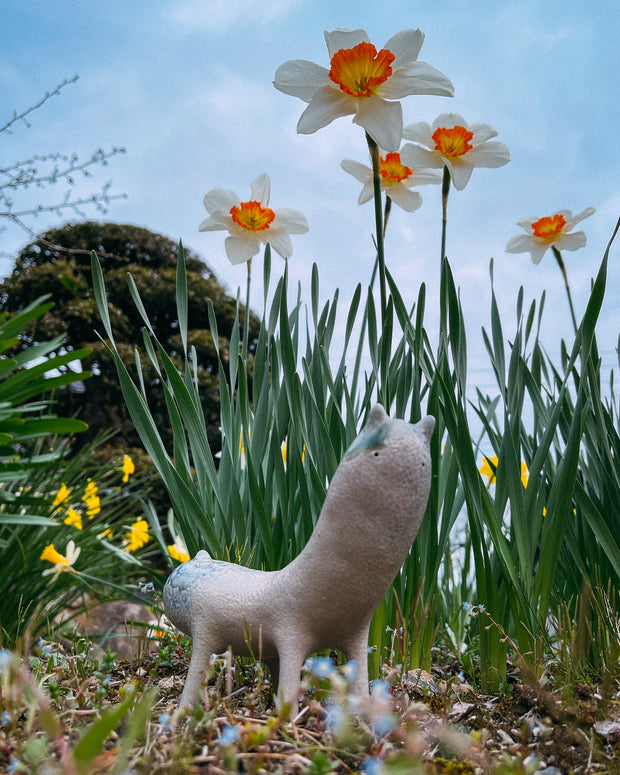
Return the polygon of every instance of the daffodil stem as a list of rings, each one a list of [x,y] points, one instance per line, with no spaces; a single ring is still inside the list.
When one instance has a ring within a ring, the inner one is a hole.
[[[440,347],[447,344],[447,293],[445,285],[444,266],[444,262],[447,258],[446,253],[447,211],[451,180],[450,172],[447,166],[444,166],[442,184],[442,222],[441,237],[440,302]]]
[[[450,188],[451,179],[450,172],[447,166],[444,165],[442,187],[442,222],[441,245],[441,261],[446,257],[446,243],[447,221],[447,211],[448,199]]]
[[[386,197],[383,218],[383,235],[385,239],[385,236],[388,222],[391,209],[392,200],[390,196],[386,195]]]
[[[384,339],[392,334],[386,330],[387,302],[386,277],[384,245],[384,235],[390,208],[387,197],[385,215],[383,211],[380,170],[380,156],[378,144],[366,133],[366,137],[372,164],[377,257],[380,291],[381,317],[381,347],[380,372],[377,376],[379,400],[388,411],[390,402],[389,396],[388,377],[389,365],[391,357],[391,342]]]
[[[560,252],[556,247],[552,245],[551,248],[557,263],[562,273],[565,285],[570,311],[575,333],[577,334],[578,327],[569,284],[566,269]]]
[[[242,358],[246,361],[248,352],[249,328],[250,308],[251,269],[252,260],[250,259],[247,263],[247,274],[246,297],[244,315],[243,340],[242,345]]]
[[[366,133],[366,137],[369,149],[372,164],[376,237],[376,242],[378,262],[380,290],[381,312],[381,320],[383,325],[385,319],[387,304],[386,281],[384,244],[384,218],[382,210],[381,180],[380,177],[380,159],[379,148],[376,142]]]

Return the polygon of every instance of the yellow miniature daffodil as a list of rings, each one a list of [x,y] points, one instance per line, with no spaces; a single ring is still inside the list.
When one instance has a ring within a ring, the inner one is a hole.
[[[482,466],[479,469],[479,471],[482,475],[487,476],[489,485],[495,483],[496,479],[496,472],[498,464],[498,456],[490,457],[484,457]]]
[[[529,472],[526,464],[522,460],[521,465],[521,480],[524,488],[527,488],[528,483],[529,479]]]
[[[126,550],[129,552],[133,552],[145,545],[150,539],[148,532],[148,523],[144,518],[140,518],[132,524],[129,531],[125,536]]]
[[[123,473],[122,482],[127,483],[129,479],[129,476],[135,473],[135,465],[132,459],[129,455],[125,454],[123,457],[122,469]]]
[[[43,571],[43,575],[58,575],[62,572],[67,571],[76,572],[72,567],[78,558],[80,553],[80,547],[76,548],[75,544],[72,540],[67,543],[66,551],[66,555],[62,555],[55,549],[54,544],[47,545],[40,556],[40,559],[53,563],[53,567]]]
[[[190,557],[187,548],[185,544],[180,536],[176,536],[174,544],[166,546],[171,557],[181,563],[189,561]]]
[[[98,488],[96,484],[89,478],[87,481],[87,485],[85,489],[85,492],[82,498],[84,501],[91,497],[97,494]]]
[[[57,492],[54,500],[52,506],[55,507],[62,505],[69,497],[72,491],[67,487],[65,483],[62,483],[61,486]]]
[[[92,495],[89,497],[83,499],[87,506],[87,511],[86,513],[89,519],[94,518],[101,510],[100,503],[100,499],[98,495]]]
[[[68,509],[67,514],[64,520],[64,524],[69,525],[73,525],[76,529],[81,530],[83,529],[82,516],[80,513],[73,509]]]

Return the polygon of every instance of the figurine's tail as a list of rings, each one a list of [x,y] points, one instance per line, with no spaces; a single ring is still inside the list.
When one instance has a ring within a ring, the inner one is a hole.
[[[205,550],[201,550],[195,555],[194,559],[201,561],[212,559],[210,554]]]

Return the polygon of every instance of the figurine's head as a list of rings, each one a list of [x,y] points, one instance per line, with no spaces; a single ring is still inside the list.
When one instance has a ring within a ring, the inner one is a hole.
[[[404,514],[417,526],[423,515],[430,487],[431,477],[430,441],[435,425],[435,419],[428,415],[414,425],[400,419],[390,419],[381,405],[377,404],[372,408],[366,425],[344,455],[340,468],[341,473],[339,488],[343,485],[348,492],[348,497],[354,498],[360,508],[366,503],[369,511],[381,511],[384,515],[387,528],[392,521],[392,511],[394,518],[394,527],[400,525]]]

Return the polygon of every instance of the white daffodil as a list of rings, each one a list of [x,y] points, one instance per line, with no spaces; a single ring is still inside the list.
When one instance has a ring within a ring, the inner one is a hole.
[[[551,216],[523,218],[518,223],[527,233],[513,237],[506,246],[505,250],[510,253],[530,252],[532,260],[536,265],[540,262],[545,252],[552,246],[559,250],[574,251],[586,246],[586,234],[582,231],[572,232],[573,227],[579,222],[593,214],[595,209],[590,207],[573,217],[571,210],[561,210]]]
[[[419,193],[411,190],[413,186],[429,184],[440,184],[442,180],[442,175],[440,171],[432,169],[413,169],[403,164],[399,152],[386,153],[381,150],[380,163],[380,179],[381,187],[393,201],[406,211],[412,212],[419,208],[422,203],[422,199]],[[341,161],[341,167],[347,172],[364,184],[358,200],[359,205],[373,199],[373,172],[371,168],[358,162],[349,159]]]
[[[328,69],[308,60],[291,60],[284,63],[276,71],[274,85],[279,90],[309,103],[298,122],[297,131],[303,134],[313,133],[339,117],[353,114],[353,121],[364,128],[377,145],[389,151],[397,151],[401,141],[403,122],[401,104],[396,101],[408,95],[421,94],[453,96],[454,86],[448,78],[427,63],[416,61],[424,40],[424,34],[418,29],[403,30],[389,39],[379,52],[371,42],[365,30],[338,29],[324,33],[331,65]]]
[[[214,189],[206,194],[203,201],[209,217],[198,226],[200,231],[228,230],[230,234],[225,241],[226,253],[232,264],[247,262],[259,251],[261,243],[267,243],[285,259],[293,255],[290,234],[300,234],[308,231],[308,225],[304,216],[296,210],[283,208],[276,210],[269,208],[270,186],[270,177],[266,174],[262,174],[251,183],[251,198],[247,201],[242,201],[233,191],[224,189]]]
[[[431,126],[425,122],[411,124],[403,129],[403,138],[414,141],[403,146],[401,154],[404,163],[412,166],[436,168],[447,167],[456,190],[461,190],[465,188],[475,167],[483,167],[496,168],[505,165],[510,159],[509,149],[502,143],[488,141],[498,134],[489,124],[480,123],[469,125],[461,115],[451,113],[438,116]]]

